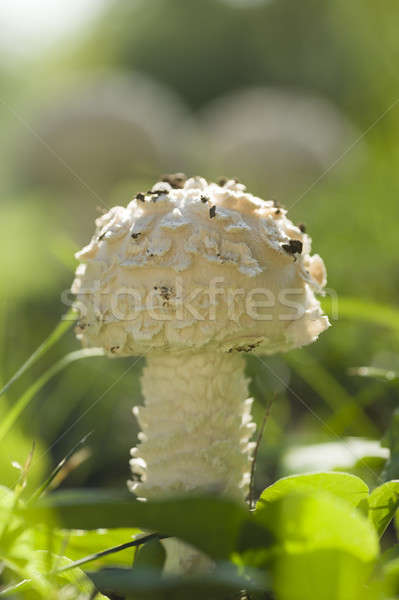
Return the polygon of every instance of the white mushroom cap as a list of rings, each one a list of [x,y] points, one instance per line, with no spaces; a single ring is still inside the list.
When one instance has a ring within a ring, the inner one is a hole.
[[[246,192],[244,186],[232,179],[220,184],[209,183],[201,177],[192,177],[185,182],[183,177],[157,183],[147,195],[139,194],[125,208],[118,206],[96,220],[97,230],[90,243],[75,256],[80,262],[72,289],[82,314],[78,329],[78,336],[86,346],[100,346],[110,353],[120,355],[135,355],[157,350],[177,351],[190,348],[194,350],[253,351],[259,354],[270,354],[291,349],[313,342],[329,325],[327,317],[323,315],[315,294],[321,292],[326,280],[324,263],[318,255],[310,256],[311,238],[288,219],[285,210]]]

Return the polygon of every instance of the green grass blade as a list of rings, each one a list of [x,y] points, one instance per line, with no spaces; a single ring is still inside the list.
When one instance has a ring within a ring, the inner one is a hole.
[[[55,478],[73,455],[83,446],[91,435],[93,432],[89,432],[72,448],[56,466],[52,471],[48,477],[39,487],[33,494],[31,498],[29,499],[29,503],[36,501],[47,489]]]
[[[393,381],[399,378],[399,372],[371,366],[362,366],[360,367],[354,367],[348,370],[350,375],[358,376],[360,377],[369,378],[384,379],[388,381]]]
[[[316,360],[310,353],[301,348],[300,353],[294,351],[286,354],[285,359],[287,363],[325,402],[329,408],[335,412],[348,406],[353,404],[353,398],[346,390],[323,365]],[[352,425],[359,434],[366,435],[373,437],[379,435],[379,431],[370,419],[369,419],[360,406],[353,405],[354,419]],[[337,435],[341,435],[343,431],[336,431]]]
[[[379,381],[377,381],[364,388],[352,398],[351,402],[343,406],[334,413],[327,421],[327,425],[339,433],[344,432],[347,428],[351,426],[357,417],[359,408],[365,409],[373,403],[381,392],[381,385]],[[380,438],[380,431],[375,437]]]
[[[0,441],[4,438],[19,416],[33,398],[44,386],[50,379],[56,375],[71,363],[81,359],[96,356],[103,356],[103,351],[97,348],[81,350],[69,353],[57,362],[38,378],[26,391],[11,407],[2,421],[0,425]]]
[[[43,356],[47,353],[47,352],[70,328],[78,316],[75,311],[70,310],[64,317],[56,327],[36,350],[32,354],[4,386],[0,391],[0,396],[6,393],[13,383],[18,379],[32,366]]]
[[[399,335],[399,310],[392,306],[370,301],[364,301],[357,298],[343,297],[339,296],[337,304],[335,308],[338,310],[338,318],[358,320],[365,321],[389,328]],[[322,308],[330,315],[334,307],[334,301],[327,297],[321,300]]]
[[[158,540],[167,538],[169,536],[153,533],[141,537],[129,542],[98,552],[82,558],[64,566],[56,571],[56,573],[61,573],[83,565],[88,563],[99,559],[105,556],[119,552],[126,549],[134,547],[138,547],[146,543],[155,539],[159,539]]]

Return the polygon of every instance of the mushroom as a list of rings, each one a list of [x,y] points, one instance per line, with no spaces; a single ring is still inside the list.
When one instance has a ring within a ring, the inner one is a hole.
[[[85,346],[100,346],[111,356],[145,355],[146,363],[141,380],[145,406],[133,408],[141,428],[138,446],[132,449],[130,490],[141,498],[150,499],[187,493],[207,492],[225,495],[245,502],[250,478],[251,437],[256,427],[251,420],[251,401],[248,397],[248,381],[244,373],[245,353],[264,355],[282,352],[313,342],[329,325],[316,299],[326,282],[324,263],[318,255],[310,256],[311,242],[309,236],[287,218],[285,210],[246,192],[245,186],[234,180],[209,183],[201,177],[190,178],[179,186],[173,186],[166,177],[145,194],[140,193],[125,208],[118,206],[96,220],[97,230],[90,243],[75,255],[80,262],[72,288],[82,313],[85,326],[78,329],[77,336]],[[200,560],[181,543],[174,550],[183,571],[197,568]]]

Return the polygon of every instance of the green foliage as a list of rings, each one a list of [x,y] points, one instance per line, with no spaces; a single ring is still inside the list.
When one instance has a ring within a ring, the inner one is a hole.
[[[270,504],[284,497],[291,492],[297,492],[302,490],[305,492],[322,490],[340,498],[344,500],[355,507],[359,507],[368,496],[368,486],[360,479],[352,475],[344,473],[314,473],[288,477],[279,480],[274,484],[270,486],[262,493],[258,502],[257,509],[260,509],[264,505]]]
[[[166,598],[176,600],[187,600],[187,598],[201,600],[221,600],[225,598],[236,598],[239,592],[245,588],[250,594],[262,591],[261,585],[254,582],[248,582],[247,578],[238,576],[231,568],[220,566],[211,572],[200,576],[189,576],[184,578],[176,576],[160,576],[158,572],[150,569],[133,570],[123,569],[114,569],[90,572],[89,575],[99,589],[105,593],[110,592],[127,599],[142,600],[158,600]],[[263,591],[266,585],[263,581]]]
[[[362,300],[358,298],[340,297],[338,305],[340,316],[346,319],[352,319],[374,323],[392,330],[399,336],[399,311],[396,307],[374,302]],[[331,312],[333,307],[333,303],[330,298],[323,299],[323,307],[327,312]]]
[[[7,298],[12,301],[24,299],[28,289],[30,294],[40,298],[44,291],[48,292],[53,289],[54,283],[60,285],[60,273],[49,251],[51,235],[53,224],[48,211],[38,209],[38,204],[42,201],[37,198],[36,202],[28,201],[21,206],[22,202],[5,201],[4,196],[1,209],[3,222],[7,223],[0,237],[0,251],[2,258],[2,276],[0,282],[0,292],[1,298]],[[18,239],[18,251],[14,248]]]
[[[0,496],[1,514],[0,556],[4,561],[7,586],[3,593],[13,590],[24,598],[45,598],[68,589],[81,598],[90,598],[95,587],[106,596],[111,593],[126,598],[182,598],[186,597],[231,598],[244,588],[255,597],[270,592],[279,600],[361,600],[388,600],[390,591],[397,590],[399,573],[395,546],[391,557],[381,558],[378,538],[384,534],[398,507],[399,481],[389,481],[369,492],[367,485],[357,476],[340,472],[312,473],[282,478],[263,491],[253,512],[233,501],[214,497],[187,497],[142,503],[126,493],[96,490],[73,490],[46,494],[46,485],[27,502],[22,500],[29,467],[25,467],[15,491],[3,487]],[[142,528],[177,538],[199,549],[216,562],[216,568],[204,575],[178,577],[162,574],[166,556],[162,541],[152,536],[136,537]],[[98,569],[85,576],[81,568],[88,563]]]
[[[25,564],[27,560],[27,550],[32,547],[32,530],[19,531],[23,520],[14,516],[14,508],[17,500],[15,492],[3,486],[0,489],[0,555],[5,559],[15,564]],[[14,537],[13,533],[17,531],[20,534]]]
[[[36,524],[48,521],[51,510],[54,521],[67,528],[90,528],[128,526],[148,529],[179,538],[196,547],[218,562],[232,560],[247,577],[245,588],[262,585],[266,591],[271,582],[277,598],[284,600],[310,599],[333,600],[386,598],[379,593],[385,585],[393,586],[396,571],[390,566],[377,573],[380,554],[378,538],[382,536],[395,514],[398,504],[399,482],[388,482],[369,493],[367,485],[358,477],[344,473],[315,473],[283,478],[264,490],[253,513],[234,502],[216,498],[178,498],[156,502],[139,502],[123,494],[81,490],[53,494],[39,501],[32,507],[22,509],[20,517]],[[90,576],[102,591],[130,595],[134,590],[144,598],[160,598],[162,593],[170,592],[176,598],[192,589],[198,594],[207,590],[211,598],[216,588],[215,573],[200,579],[158,579],[166,557],[160,540],[151,540],[140,549],[132,571],[128,569],[91,572]],[[389,571],[389,583],[385,582],[383,574]],[[100,542],[95,533],[91,541]],[[85,551],[90,551],[90,544],[85,546]]]
[[[259,508],[258,518],[270,526],[278,537],[277,545],[269,552],[250,554],[250,564],[258,567],[270,565],[278,598],[286,599],[317,598],[325,600],[329,599],[358,598],[364,597],[367,580],[371,574],[378,555],[378,543],[375,531],[360,512],[354,510],[343,501],[326,493],[314,491],[306,493],[291,493],[272,503]]]
[[[166,552],[164,547],[159,539],[153,539],[139,547],[134,562],[134,569],[153,569],[159,572],[162,572],[166,559]]]
[[[317,473],[281,479],[263,492],[257,504],[255,517],[274,533],[277,542],[269,548],[247,552],[244,556],[244,562],[255,567],[269,569],[273,576],[274,586],[278,598],[290,600],[313,598],[325,600],[355,599],[364,597],[367,583],[379,553],[376,532],[363,514],[368,495],[368,488],[359,478],[343,473]]]
[[[75,361],[85,358],[96,356],[103,356],[102,349],[90,349],[80,350],[69,353],[51,367],[36,380],[13,405],[8,411],[3,420],[0,426],[0,442],[11,428],[19,416],[41,388],[51,379],[60,372],[67,366]]]
[[[87,440],[86,435],[31,493],[26,490],[32,459],[32,454],[21,471],[15,489],[0,488],[0,558],[3,562],[1,595],[37,600],[70,596],[84,600],[111,597],[158,600],[188,597],[227,600],[235,598],[244,590],[253,599],[266,597],[281,600],[390,600],[399,590],[399,546],[391,544],[389,552],[381,553],[379,540],[387,530],[399,507],[399,482],[391,479],[370,491],[363,479],[351,473],[335,471],[293,475],[279,479],[260,494],[254,511],[232,500],[210,496],[174,498],[157,501],[142,502],[119,490],[81,489],[50,492],[51,488]],[[214,562],[215,567],[205,574],[177,576],[164,572],[166,554],[162,539],[166,537],[177,538],[201,551]],[[70,362],[94,354],[86,351],[68,354],[38,377],[6,414],[0,433],[9,433],[18,415],[40,388]],[[359,469],[359,462],[373,458],[386,461],[387,451],[375,442],[348,439],[334,445],[335,451],[347,460],[349,453],[353,470]],[[384,477],[396,468],[397,440],[397,417],[396,413],[384,441],[390,451]],[[29,359],[11,383],[24,374],[33,359]],[[308,447],[313,453],[322,454],[323,446]],[[368,462],[361,467],[366,471],[375,468]],[[34,353],[34,362],[42,357]]]
[[[57,553],[63,551],[71,561],[78,561],[84,557],[98,553],[100,551],[122,545],[131,541],[141,532],[136,529],[110,529],[86,530],[82,529],[76,530],[67,530],[56,528],[51,531],[51,543]],[[112,554],[106,555],[98,558],[91,562],[97,568],[104,566],[111,566],[115,564],[116,560],[118,565],[125,566],[130,566],[133,564],[135,548],[128,548],[118,552],[117,558]],[[49,546],[49,532],[47,526],[34,526],[35,540],[35,547],[44,550]]]
[[[63,318],[49,335],[31,355],[4,386],[0,391],[0,396],[6,393],[13,383],[14,383],[30,368],[48,352],[70,328],[73,324],[77,316],[71,309]]]
[[[369,518],[375,527],[377,532],[380,537],[383,535],[389,524],[394,517],[399,507],[399,481],[389,481],[374,489],[370,495],[368,501],[368,508]]]
[[[29,519],[38,522],[46,522],[49,518],[49,511],[53,510],[55,519],[65,528],[96,529],[102,527],[134,527],[153,530],[166,535],[177,537],[201,550],[216,560],[226,560],[240,544],[240,539],[245,546],[248,542],[247,530],[251,527],[251,533],[261,536],[264,541],[269,541],[270,533],[257,523],[245,507],[227,499],[202,497],[202,498],[190,497],[143,503],[126,494],[122,494],[97,491],[78,490],[52,494],[25,511]]]
[[[399,477],[399,408],[394,413],[388,430],[381,443],[390,450],[390,457],[385,467],[382,477],[386,480],[394,479]]]

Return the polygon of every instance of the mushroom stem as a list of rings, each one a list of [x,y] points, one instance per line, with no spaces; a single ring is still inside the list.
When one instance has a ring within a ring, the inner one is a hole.
[[[244,372],[244,359],[239,355],[206,352],[186,353],[180,354],[170,354],[148,355],[142,378],[142,388],[146,406],[133,409],[143,432],[139,434],[140,446],[132,450],[131,466],[134,475],[139,476],[143,481],[132,486],[139,496],[149,498],[182,494],[189,492],[214,492],[244,499],[249,483],[249,455],[251,448],[249,437],[253,434],[255,426],[251,421],[250,412],[252,399],[248,399],[248,387]]]
[[[252,399],[248,398],[248,383],[244,373],[244,360],[241,355],[217,352],[152,353],[147,356],[147,363],[142,376],[142,388],[145,401],[144,407],[134,407],[134,413],[138,419],[142,431],[139,435],[140,444],[131,450],[132,458],[130,462],[134,480],[130,484],[130,489],[140,497],[150,499],[183,494],[187,492],[209,492],[226,495],[244,501],[248,491],[250,472],[250,456],[253,446],[249,440],[255,429],[255,425],[251,420],[251,409]]]

